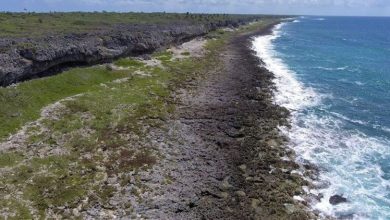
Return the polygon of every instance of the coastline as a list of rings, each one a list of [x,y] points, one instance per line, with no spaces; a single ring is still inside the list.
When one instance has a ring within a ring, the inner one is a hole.
[[[267,35],[259,35],[253,39],[252,46],[256,57],[261,60],[261,66],[267,71],[272,73],[274,78],[271,83],[274,87],[272,88],[273,98],[273,103],[280,106],[289,112],[287,119],[287,123],[281,124],[278,128],[281,133],[282,138],[285,138],[283,143],[284,147],[292,150],[294,155],[289,158],[282,158],[285,160],[292,160],[297,166],[292,172],[301,176],[304,181],[301,187],[304,188],[304,192],[300,195],[293,196],[295,200],[302,202],[307,210],[313,214],[316,218],[327,219],[331,217],[326,214],[322,213],[313,207],[319,202],[322,197],[309,191],[318,187],[312,184],[319,178],[319,168],[307,161],[303,162],[296,159],[299,158],[293,146],[291,146],[289,134],[291,129],[293,116],[295,109],[299,109],[303,106],[310,105],[316,102],[311,99],[314,97],[313,91],[305,89],[290,73],[286,75],[285,71],[291,71],[285,68],[283,61],[273,55],[274,50],[272,41],[280,37],[279,29],[287,23],[292,22],[296,23],[296,20],[292,19],[285,19],[285,20],[274,25],[271,30]],[[299,98],[294,94],[299,93]],[[288,88],[293,86],[293,89]],[[297,91],[292,90],[297,89]]]
[[[283,192],[289,194],[293,200],[281,204],[282,199],[271,206],[280,205],[280,210],[287,211],[287,216],[278,216],[277,219],[291,218],[302,219],[314,219],[319,217],[317,212],[312,212],[314,211],[308,202],[317,198],[310,198],[303,189],[304,186],[308,187],[312,186],[311,182],[306,178],[315,179],[318,174],[318,170],[312,164],[299,164],[295,159],[295,150],[287,146],[289,141],[286,133],[279,130],[280,127],[290,127],[290,120],[291,114],[290,110],[275,102],[275,93],[276,89],[274,80],[276,76],[275,73],[266,68],[264,61],[257,53],[253,47],[254,39],[264,36],[269,36],[274,34],[274,29],[278,26],[293,20],[284,20],[272,24],[264,29],[245,35],[239,41],[243,42],[246,37],[247,44],[245,48],[247,51],[243,53],[251,54],[255,60],[251,61],[249,65],[257,66],[257,70],[252,71],[254,72],[258,71],[258,75],[263,75],[262,82],[260,86],[262,94],[260,95],[265,98],[268,106],[267,110],[274,113],[276,112],[277,117],[267,123],[255,126],[263,127],[270,126],[273,131],[277,131],[271,139],[265,142],[267,147],[260,150],[260,153],[269,150],[270,155],[274,156],[276,151],[278,156],[274,157],[268,162],[271,169],[269,173],[276,172],[275,176],[271,177],[277,179],[283,185],[284,180],[290,188],[287,190],[280,190],[270,194],[271,197]],[[272,219],[275,217],[270,215],[268,216],[261,216],[260,219]],[[263,140],[268,135],[263,133],[259,135]],[[289,185],[291,179],[295,184]],[[275,145],[272,140],[276,140],[277,144]],[[254,128],[258,132],[261,128]],[[298,169],[302,174],[296,173]],[[275,149],[275,147],[280,147],[280,149]],[[262,185],[260,188],[267,187]],[[254,87],[258,90],[260,87]]]
[[[206,56],[180,61],[169,61],[169,54],[163,53],[156,56],[168,71],[174,73],[170,82],[160,68],[140,68],[144,73],[150,71],[154,76],[148,80],[148,74],[131,75],[128,79],[117,82],[101,84],[104,96],[115,95],[114,90],[119,88],[118,97],[123,97],[124,92],[140,92],[126,89],[140,86],[140,91],[144,92],[144,80],[152,84],[153,92],[147,91],[147,103],[140,103],[135,115],[118,122],[117,128],[109,121],[101,128],[89,127],[90,121],[98,120],[91,112],[104,106],[86,106],[85,102],[91,104],[104,101],[99,93],[88,94],[66,101],[57,103],[44,122],[31,129],[32,136],[16,143],[12,150],[17,151],[15,163],[28,164],[34,162],[33,170],[28,175],[27,195],[32,195],[31,201],[25,201],[19,194],[7,196],[25,204],[33,216],[81,216],[91,218],[103,218],[126,217],[131,218],[204,219],[312,219],[316,216],[308,210],[305,203],[293,198],[304,194],[302,186],[309,184],[303,177],[292,172],[300,167],[294,161],[294,152],[286,147],[287,139],[277,128],[282,125],[288,126],[289,110],[273,103],[274,75],[263,67],[263,63],[252,50],[253,37],[272,33],[272,29],[278,22],[256,24],[250,28],[222,34],[220,38],[211,37]],[[54,175],[60,175],[59,180],[40,175],[48,165],[56,167]],[[62,198],[61,190],[55,187],[73,183],[79,180],[83,185],[71,185],[68,197]],[[8,184],[8,175],[13,169],[1,169],[2,180]],[[57,158],[63,166],[58,167],[49,160],[42,160],[47,156]],[[125,114],[135,110],[132,104],[128,106],[119,103]],[[80,116],[85,127],[72,127]],[[35,150],[27,153],[28,157],[18,155],[33,146]],[[49,198],[39,190],[50,188]],[[22,186],[27,182],[23,179],[15,179]],[[22,170],[16,165],[17,177]],[[96,138],[99,142],[95,142],[95,133],[101,135]],[[114,113],[122,110],[114,107]],[[80,164],[70,167],[76,161]],[[36,130],[40,131],[39,136],[35,134]],[[84,189],[89,194],[83,195]],[[63,130],[49,130],[54,128]]]

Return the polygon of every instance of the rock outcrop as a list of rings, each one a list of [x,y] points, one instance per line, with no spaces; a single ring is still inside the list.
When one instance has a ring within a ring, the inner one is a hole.
[[[248,17],[246,20],[228,20],[224,22],[213,22],[197,24],[182,23],[158,25],[149,24],[139,25],[118,25],[102,30],[95,30],[91,32],[63,34],[53,34],[38,38],[4,38],[0,39],[0,86],[6,86],[21,81],[53,74],[58,73],[63,67],[89,65],[110,61],[118,57],[145,54],[170,45],[181,43],[192,38],[204,35],[211,31],[221,27],[235,27],[247,23],[257,18]]]

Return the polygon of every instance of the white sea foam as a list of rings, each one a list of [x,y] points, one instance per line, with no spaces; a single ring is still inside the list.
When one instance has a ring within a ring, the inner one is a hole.
[[[345,70],[349,68],[349,66],[337,67],[336,68],[332,67],[325,67],[319,66],[314,68],[319,69],[330,71]]]
[[[388,127],[386,127],[382,126],[381,129],[386,132],[390,133],[390,128]]]
[[[359,81],[355,81],[354,83],[361,86],[366,84],[364,83]]]
[[[294,196],[293,199],[299,201],[306,201],[300,196]]]
[[[272,42],[280,36],[280,28],[285,24],[280,24],[275,27],[272,35],[263,36],[258,38],[254,39],[253,48],[256,52],[259,57],[261,57],[264,62],[267,69],[274,73],[275,77],[275,83],[278,89],[275,93],[275,102],[291,110],[301,109],[306,106],[315,104],[319,96],[315,93],[313,89],[309,88],[305,88],[296,78],[295,73],[286,66],[281,59],[276,57]]]
[[[354,120],[337,113],[328,112],[320,114],[313,109],[321,109],[321,95],[317,93],[311,88],[305,86],[297,79],[299,75],[293,71],[280,59],[280,55],[275,51],[273,42],[282,35],[281,30],[284,24],[276,26],[272,35],[254,38],[253,47],[257,54],[264,62],[267,69],[274,73],[275,77],[274,82],[277,88],[274,94],[274,98],[276,103],[292,110],[291,128],[280,128],[290,139],[290,146],[298,153],[297,161],[301,163],[308,161],[317,165],[323,170],[319,177],[319,181],[313,182],[320,187],[309,191],[317,195],[321,193],[323,197],[320,202],[312,204],[313,208],[319,210],[327,215],[339,216],[354,213],[354,219],[367,219],[385,216],[381,219],[390,219],[390,200],[389,195],[390,181],[382,177],[385,173],[381,170],[380,161],[390,158],[390,152],[387,150],[390,140],[370,137],[359,131],[344,129],[345,121],[361,124],[367,123],[359,120]],[[334,194],[344,195],[350,202],[334,206],[329,203],[329,198]],[[340,71],[349,67],[339,67]],[[376,205],[381,203],[389,205]]]
[[[390,185],[389,181],[382,178],[383,172],[378,164],[372,161],[378,157],[387,158],[390,156],[387,150],[387,141],[376,138],[369,137],[362,133],[355,131],[347,131],[342,128],[343,122],[331,115],[324,116],[320,116],[313,113],[305,114],[299,113],[302,115],[294,115],[291,130],[284,130],[291,140],[290,144],[295,150],[299,156],[297,160],[304,161],[310,161],[327,171],[321,174],[319,184],[326,183],[330,184],[329,188],[318,189],[324,196],[320,203],[314,205],[315,208],[329,215],[344,213],[361,213],[360,207],[370,207],[370,200],[379,200],[385,203],[389,203],[390,201],[383,196]],[[350,203],[338,206],[331,206],[328,199],[334,194],[342,194],[352,202]],[[380,207],[371,207],[378,212],[389,212]]]
[[[333,116],[338,119],[342,119],[342,120],[357,124],[365,126],[369,126],[370,124],[368,122],[360,120],[352,119],[339,113],[333,112],[329,112],[327,113]]]

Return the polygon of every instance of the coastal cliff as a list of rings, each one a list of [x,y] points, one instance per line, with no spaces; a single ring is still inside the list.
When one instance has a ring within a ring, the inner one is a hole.
[[[89,32],[60,34],[56,33],[37,37],[6,37],[0,38],[0,86],[7,86],[13,83],[56,73],[65,67],[80,66],[89,65],[111,61],[115,58],[132,55],[139,55],[152,52],[158,49],[173,45],[179,44],[199,36],[202,36],[218,28],[227,27],[236,27],[256,20],[260,18],[259,16],[249,16],[238,19],[228,19],[216,22],[203,22],[193,23],[177,21],[166,24],[120,24],[106,28],[102,28]]]

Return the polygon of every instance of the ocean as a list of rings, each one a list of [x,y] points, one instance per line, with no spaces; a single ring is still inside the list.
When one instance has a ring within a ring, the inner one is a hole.
[[[313,181],[317,189],[307,189],[310,193],[323,196],[319,202],[312,202],[312,208],[324,214],[339,217],[347,217],[355,219],[390,219],[390,18],[360,17],[301,17],[291,22],[287,22],[276,26],[272,35],[258,37],[254,39],[253,48],[264,62],[265,67],[274,73],[276,89],[274,98],[276,103],[291,110],[291,128],[280,128],[290,139],[289,146],[297,152],[297,161],[302,164],[311,163],[320,169],[318,179]],[[349,202],[334,205],[329,204],[329,198],[335,194],[344,196]]]

